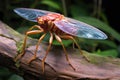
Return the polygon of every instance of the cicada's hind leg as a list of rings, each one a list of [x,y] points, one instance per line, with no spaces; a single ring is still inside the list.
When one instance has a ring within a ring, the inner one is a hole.
[[[34,25],[36,26],[32,26],[29,30],[29,31],[26,32],[23,45],[21,52],[21,53],[16,56],[14,60],[16,61],[20,59],[25,53],[26,42],[27,40],[27,36],[33,34],[38,34],[43,32],[43,30],[39,27],[41,26]],[[34,28],[38,28],[40,30],[31,30]]]
[[[75,39],[71,36],[67,35],[63,35],[65,36],[59,36],[64,39],[69,39],[73,40],[73,41],[78,48],[81,54],[81,56],[82,54],[84,58],[85,57],[85,59],[89,62],[90,61],[86,55],[85,56],[84,54],[81,49],[79,45]]]
[[[71,67],[72,67],[73,70],[75,70],[75,69],[70,62],[69,57],[68,59],[68,54],[63,43],[62,42],[61,38],[57,35],[55,33],[55,37],[58,42],[62,45],[66,58],[66,59]]]
[[[45,65],[44,67],[45,60],[51,47],[53,40],[53,35],[50,31],[50,34],[49,45],[46,52],[45,56],[42,61],[42,64],[43,74],[44,72]]]

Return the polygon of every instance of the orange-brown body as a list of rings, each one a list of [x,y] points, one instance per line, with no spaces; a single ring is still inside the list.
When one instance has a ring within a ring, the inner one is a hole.
[[[39,25],[44,31],[45,32],[50,32],[54,33],[58,35],[64,35],[68,33],[66,33],[61,30],[53,23],[54,21],[63,19],[65,17],[63,15],[56,13],[52,14],[54,13],[51,14],[48,14],[44,16],[40,17],[37,18],[37,21]]]

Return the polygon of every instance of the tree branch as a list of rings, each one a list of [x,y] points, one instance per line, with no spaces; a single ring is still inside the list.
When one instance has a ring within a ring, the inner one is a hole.
[[[28,42],[29,46],[26,49],[26,53],[22,58],[20,61],[20,66],[18,69],[15,65],[14,58],[18,53],[18,50],[20,46],[21,45],[16,45],[19,44],[24,38],[24,36],[15,31],[8,26],[1,22],[0,23],[0,65],[7,67],[11,70],[13,70],[17,72],[24,72],[24,76],[26,74],[32,75],[34,77],[39,78],[41,75],[44,79],[45,78],[48,80],[63,80],[61,79],[68,80],[76,80],[81,79],[106,80],[116,80],[120,79],[120,59],[111,58],[107,57],[104,57],[96,55],[90,54],[84,51],[85,55],[90,59],[90,62],[86,61],[80,54],[77,50],[69,48],[66,50],[68,51],[70,60],[72,64],[76,69],[76,71],[75,71],[69,66],[67,61],[66,61],[63,49],[58,47],[59,46],[52,46],[52,47],[49,53],[45,62],[45,74],[42,73],[41,62],[45,54],[46,50],[48,44],[44,43],[41,43],[39,47],[38,54],[37,53],[38,58],[30,64],[27,63],[29,60],[33,55],[35,49],[35,45],[37,41],[37,40],[29,38],[27,42]]]

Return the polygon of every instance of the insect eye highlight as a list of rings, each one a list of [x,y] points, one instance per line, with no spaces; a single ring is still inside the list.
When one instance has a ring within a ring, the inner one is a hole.
[[[43,19],[38,17],[38,19],[37,20],[39,24],[44,24],[44,23]]]

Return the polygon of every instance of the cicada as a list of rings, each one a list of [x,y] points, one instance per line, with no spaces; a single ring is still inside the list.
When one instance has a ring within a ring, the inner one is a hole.
[[[68,54],[64,45],[62,41],[62,39],[65,39],[72,40],[76,45],[80,51],[81,54],[87,59],[87,58],[84,54],[80,48],[80,47],[75,39],[75,37],[85,38],[94,39],[106,39],[107,37],[107,35],[98,29],[90,25],[80,21],[66,17],[63,15],[58,13],[42,10],[35,9],[23,8],[17,8],[13,10],[20,16],[28,20],[33,22],[37,22],[39,24],[33,26],[26,32],[24,41],[22,49],[22,53],[19,55],[18,55],[16,59],[18,59],[22,57],[25,53],[26,42],[27,40],[27,36],[33,34],[38,34],[43,33],[41,37],[39,39],[37,45],[36,43],[36,48],[34,54],[34,55],[30,60],[29,62],[34,61],[32,60],[36,59],[37,52],[38,48],[39,45],[46,35],[48,33],[50,34],[49,43],[48,47],[46,51],[46,53],[43,59],[42,58],[42,63],[43,73],[44,71],[44,63],[47,56],[51,47],[53,40],[54,39],[56,39],[62,46],[66,57],[66,61],[67,60],[69,65],[75,70],[75,69],[71,63],[70,62],[69,57],[68,59]],[[37,28],[37,30],[33,29],[36,28]]]

